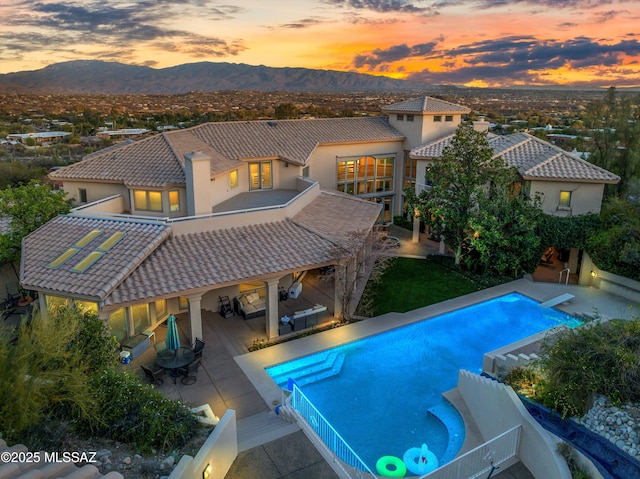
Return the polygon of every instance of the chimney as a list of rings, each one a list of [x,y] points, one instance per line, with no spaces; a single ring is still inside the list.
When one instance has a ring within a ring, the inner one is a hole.
[[[473,121],[473,126],[475,131],[482,132],[488,132],[489,126],[489,122],[485,121],[485,117],[483,116],[479,116],[477,121]]]
[[[212,208],[211,199],[211,175],[210,164],[211,158],[199,151],[185,154],[185,175],[187,195],[188,216],[192,216],[210,213]]]

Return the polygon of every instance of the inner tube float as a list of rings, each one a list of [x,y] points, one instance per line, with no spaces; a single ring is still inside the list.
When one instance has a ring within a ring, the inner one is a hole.
[[[376,468],[377,472],[380,476],[389,477],[400,478],[405,476],[407,469],[404,462],[400,458],[393,456],[381,456],[376,463]]]
[[[433,471],[438,468],[438,460],[434,453],[427,449],[427,445],[423,444],[421,448],[416,447],[408,449],[404,454],[403,459],[403,463],[409,471],[416,475],[421,476]]]

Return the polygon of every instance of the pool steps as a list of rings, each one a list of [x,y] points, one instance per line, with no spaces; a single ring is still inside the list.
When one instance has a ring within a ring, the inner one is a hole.
[[[464,426],[462,428],[462,434],[460,434],[460,427],[455,425],[461,424],[462,419],[456,409],[447,402],[443,402],[428,409],[426,414],[430,414],[443,423],[447,430],[449,439],[445,452],[439,457],[439,463],[444,464],[453,460],[461,449],[465,439]]]
[[[333,351],[325,356],[310,364],[303,364],[296,368],[286,372],[272,376],[272,378],[280,388],[285,388],[290,377],[295,379],[296,383],[301,386],[313,383],[339,374],[342,368],[345,358],[345,354]]]

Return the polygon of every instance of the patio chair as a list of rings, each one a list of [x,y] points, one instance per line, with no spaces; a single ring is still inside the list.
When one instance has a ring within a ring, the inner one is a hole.
[[[146,377],[149,381],[151,383],[158,386],[163,386],[163,381],[162,377],[165,373],[165,370],[161,368],[157,368],[155,371],[143,365],[141,365]]]
[[[202,358],[202,354],[205,344],[205,343],[202,339],[198,338],[197,337],[192,347],[192,349],[194,353],[194,358],[198,359]]]
[[[188,385],[195,383],[197,380],[197,373],[202,359],[197,359],[191,363],[187,366],[183,368],[180,368],[178,372],[184,377],[180,380],[183,384]]]

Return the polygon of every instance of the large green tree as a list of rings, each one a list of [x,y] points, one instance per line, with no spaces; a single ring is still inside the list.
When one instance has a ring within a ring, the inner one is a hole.
[[[456,264],[460,264],[465,240],[469,237],[470,228],[470,220],[477,208],[479,196],[497,172],[505,171],[506,165],[502,159],[494,156],[494,152],[486,138],[486,133],[477,131],[470,125],[463,124],[459,126],[449,146],[444,149],[441,158],[437,159],[430,168],[427,180],[431,182],[431,188],[422,192],[416,205],[421,217],[431,226],[435,233],[443,237],[447,243],[454,251]]]
[[[0,191],[0,218],[8,218],[8,231],[0,235],[0,263],[20,260],[21,239],[58,215],[68,213],[70,209],[71,200],[65,199],[65,192],[61,190],[55,190],[48,184],[33,180],[27,184],[17,187],[10,187]]]
[[[622,180],[617,185],[608,187],[606,191],[609,196],[614,195],[624,197],[637,188],[640,176],[640,95],[622,95],[612,86],[605,94],[603,99],[593,102],[588,106],[585,116],[585,125],[590,129],[589,133],[593,140],[590,161],[620,176]]]
[[[493,176],[492,187],[489,191],[483,191],[478,196],[478,207],[470,219],[470,226],[474,233],[467,239],[467,249],[464,255],[464,262],[469,269],[481,274],[505,275],[517,277],[525,273],[531,273],[537,268],[543,248],[537,230],[537,219],[541,214],[539,197],[531,198],[509,188],[517,178],[515,171],[506,170]]]

